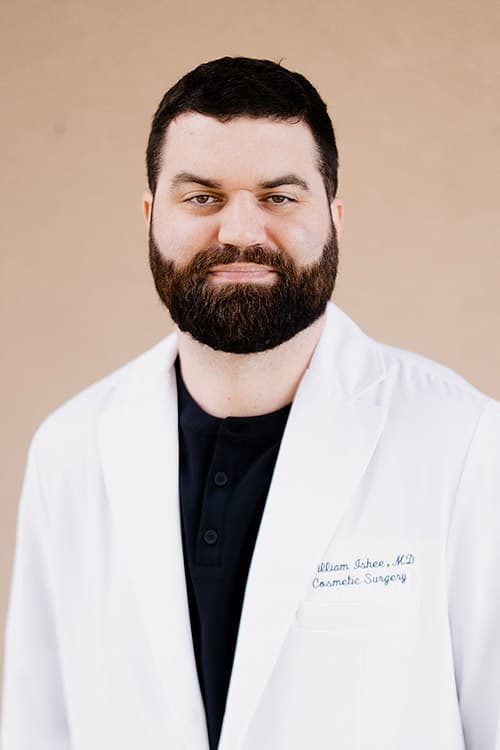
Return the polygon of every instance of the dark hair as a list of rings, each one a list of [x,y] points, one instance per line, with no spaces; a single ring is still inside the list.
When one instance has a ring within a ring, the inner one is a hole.
[[[148,185],[154,195],[156,188],[166,130],[171,121],[182,113],[195,112],[216,118],[224,122],[238,116],[263,117],[279,120],[293,120],[307,124],[311,130],[319,151],[319,168],[330,201],[335,195],[337,190],[338,155],[333,127],[325,104],[312,84],[303,75],[291,71],[272,61],[240,57],[224,57],[200,65],[185,75],[165,93],[153,118],[146,154]]]

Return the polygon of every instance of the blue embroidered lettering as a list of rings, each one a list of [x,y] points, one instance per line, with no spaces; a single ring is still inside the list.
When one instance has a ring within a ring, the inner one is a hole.
[[[405,584],[407,578],[406,573],[400,573],[389,575],[381,575],[375,576],[369,573],[365,573],[364,580],[365,584],[374,584],[381,583],[385,586],[399,581],[401,584]]]
[[[408,574],[400,572],[391,574],[389,569],[397,567],[400,571],[402,567],[414,566],[416,562],[415,554],[409,553],[399,553],[394,556],[388,555],[385,559],[373,557],[367,555],[345,561],[322,560],[317,566],[317,576],[312,581],[312,587],[317,588],[334,588],[346,586],[354,586],[378,584],[382,584],[386,587],[395,583],[406,584]],[[350,570],[364,572],[364,576],[360,578],[355,577],[356,573],[341,577],[324,578],[325,574],[338,573],[346,573]]]
[[[319,564],[317,568],[317,573],[330,572],[340,572],[349,570],[349,566],[346,562],[339,563],[335,563],[328,561],[324,561]]]
[[[385,566],[385,562],[382,560],[377,560],[373,561],[368,557],[363,559],[359,558],[355,561],[354,567],[357,569],[376,568]]]
[[[396,557],[394,562],[394,566],[409,565],[413,565],[415,561],[415,558],[413,554],[401,554]]]
[[[312,584],[313,588],[335,587],[348,586],[358,586],[361,582],[359,578],[354,578],[349,575],[348,574],[347,578],[340,579],[336,578],[332,579],[321,579],[317,577],[313,578]]]

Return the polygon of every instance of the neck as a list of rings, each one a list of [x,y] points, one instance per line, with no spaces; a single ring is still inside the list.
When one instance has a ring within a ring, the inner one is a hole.
[[[223,418],[230,416],[256,416],[274,411],[292,402],[303,375],[308,366],[322,330],[325,316],[323,315],[309,327],[285,343],[271,350],[252,354],[233,354],[217,351],[196,341],[188,334],[178,331],[179,354],[183,379],[189,392],[198,404],[209,414]]]

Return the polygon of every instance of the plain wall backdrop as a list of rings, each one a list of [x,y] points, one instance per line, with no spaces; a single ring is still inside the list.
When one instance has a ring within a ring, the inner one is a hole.
[[[346,203],[340,274],[334,299],[372,336],[446,363],[488,394],[500,399],[500,233],[498,217],[500,194],[500,6],[496,0],[441,0],[386,0],[345,3],[338,0],[183,1],[79,0],[17,0],[1,10],[1,255],[2,387],[1,392],[0,631],[3,635],[14,545],[16,511],[28,444],[35,427],[58,404],[156,342],[172,328],[168,317],[156,297],[147,265],[147,247],[140,197],[145,185],[144,153],[151,117],[164,91],[189,69],[204,61],[228,54],[272,58],[309,76],[327,102],[336,130],[341,159],[340,192]]]

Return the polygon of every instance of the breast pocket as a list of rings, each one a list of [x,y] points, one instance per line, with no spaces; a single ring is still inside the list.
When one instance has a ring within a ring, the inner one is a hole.
[[[393,630],[409,627],[415,618],[416,604],[414,597],[395,598],[385,601],[356,601],[328,602],[306,601],[299,608],[297,614],[297,624],[299,628],[315,630],[326,630],[342,632],[354,632],[367,633],[375,631]]]

